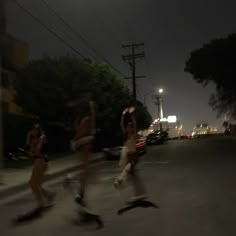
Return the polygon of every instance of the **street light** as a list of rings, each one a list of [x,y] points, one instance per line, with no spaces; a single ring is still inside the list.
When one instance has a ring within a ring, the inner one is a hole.
[[[159,88],[158,90],[157,88],[157,97],[156,95],[157,99],[158,109],[158,113],[159,119],[163,119],[163,113],[162,96],[160,96],[164,93],[164,89],[163,88]]]

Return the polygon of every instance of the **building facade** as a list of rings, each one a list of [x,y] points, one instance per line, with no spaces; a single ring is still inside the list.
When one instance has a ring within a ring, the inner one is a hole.
[[[16,93],[14,86],[14,82],[17,78],[16,77],[16,72],[21,69],[27,66],[29,58],[29,49],[28,44],[6,33],[0,33],[0,74],[1,72],[0,101],[3,112],[18,114],[22,114],[22,109],[16,105],[14,100]]]
[[[16,92],[14,88],[14,82],[16,79],[16,72],[22,69],[27,66],[29,59],[29,47],[27,43],[23,41],[18,39],[11,35],[7,33],[7,27],[6,4],[6,0],[0,0],[0,101],[1,107],[3,112],[21,114],[22,112],[21,108],[16,105],[14,101],[15,96]]]
[[[207,124],[201,123],[203,124],[197,124],[193,129],[192,135],[193,137],[198,136],[213,134],[219,133],[218,132],[218,131],[216,127],[213,127]]]

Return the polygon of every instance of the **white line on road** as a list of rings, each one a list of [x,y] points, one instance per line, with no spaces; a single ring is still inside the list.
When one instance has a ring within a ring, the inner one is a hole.
[[[167,161],[158,161],[152,162],[154,161],[150,162],[152,161],[148,162],[144,162],[141,164],[148,165],[154,165],[152,164],[157,165],[165,165],[169,164],[170,161],[169,160]]]

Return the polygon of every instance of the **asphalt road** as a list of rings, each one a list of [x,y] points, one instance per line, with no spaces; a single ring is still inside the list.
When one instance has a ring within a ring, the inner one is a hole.
[[[92,227],[80,227],[72,222],[77,219],[76,208],[71,195],[63,189],[61,183],[53,184],[50,188],[57,192],[56,205],[41,218],[26,224],[15,226],[11,223],[13,218],[19,213],[31,208],[34,203],[31,195],[21,197],[16,201],[0,206],[0,236],[7,236],[21,235],[44,236],[102,235],[119,236],[133,235],[138,236],[144,235],[180,236],[225,236],[236,235],[235,223],[236,217],[236,191],[235,187],[236,177],[236,140],[228,138],[213,138],[209,139],[183,140],[171,141],[165,145],[148,147],[148,154],[141,157],[142,160],[139,165],[140,173],[147,188],[149,199],[157,204],[161,208],[157,209],[148,208],[146,209],[138,208],[128,212],[121,216],[117,215],[117,211],[132,194],[132,190],[129,186],[120,193],[113,189],[112,182],[118,172],[117,163],[112,161],[102,163],[99,167],[99,172],[92,184],[89,193],[89,200],[92,209],[101,214],[106,226],[100,230],[96,230]]]

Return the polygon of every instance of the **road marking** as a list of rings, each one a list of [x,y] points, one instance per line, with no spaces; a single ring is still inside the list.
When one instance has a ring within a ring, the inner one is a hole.
[[[143,164],[148,165],[154,165],[152,164],[157,165],[165,165],[169,164],[170,161],[169,160],[167,161],[162,161],[148,162],[143,162]]]
[[[113,176],[109,176],[103,177],[102,176],[101,181],[110,181],[108,182],[113,181],[114,181],[114,180],[116,176],[115,175]]]

